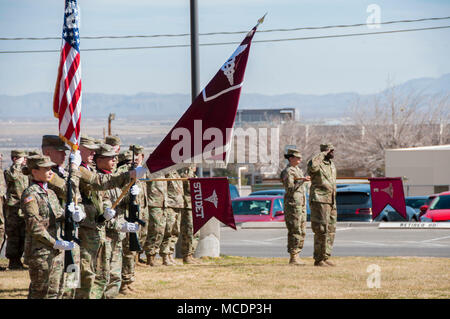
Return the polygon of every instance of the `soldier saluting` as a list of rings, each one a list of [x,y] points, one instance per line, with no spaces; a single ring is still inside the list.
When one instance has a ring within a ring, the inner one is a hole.
[[[337,215],[336,204],[336,169],[332,160],[334,157],[334,146],[331,144],[320,144],[320,150],[321,152],[313,157],[308,163],[307,171],[311,178],[310,197],[311,219],[311,227],[314,233],[314,254],[315,266],[335,266],[335,264],[329,260],[335,236]]]
[[[310,176],[304,177],[302,170],[299,167],[302,157],[300,153],[297,149],[288,149],[287,154],[283,155],[289,162],[286,168],[281,172],[280,177],[285,188],[286,192],[284,198],[284,210],[285,220],[288,231],[288,243],[287,247],[290,255],[290,259],[289,264],[294,265],[305,265],[300,260],[298,255],[302,250],[306,233],[306,199],[304,183],[310,181]]]

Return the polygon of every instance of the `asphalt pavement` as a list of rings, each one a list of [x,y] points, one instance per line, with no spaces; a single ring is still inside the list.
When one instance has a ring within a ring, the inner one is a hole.
[[[338,223],[333,252],[334,256],[407,256],[430,257],[450,257],[450,229],[380,229],[374,225],[366,226],[362,224],[355,225],[350,223]],[[243,228],[239,227],[236,231],[227,227],[221,227],[220,239],[221,247],[220,253],[226,255],[256,257],[288,257],[287,246],[287,231],[286,227],[270,228]],[[307,232],[303,249],[300,256],[307,257],[313,257],[313,239],[314,235],[311,229],[307,227]]]

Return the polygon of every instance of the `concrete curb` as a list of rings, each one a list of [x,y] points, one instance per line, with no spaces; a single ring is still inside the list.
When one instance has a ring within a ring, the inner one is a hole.
[[[236,226],[242,229],[279,229],[286,228],[285,222],[245,222],[243,223],[237,223]],[[340,227],[378,227],[379,222],[337,222],[337,226]],[[307,221],[307,228],[311,228],[311,223]]]

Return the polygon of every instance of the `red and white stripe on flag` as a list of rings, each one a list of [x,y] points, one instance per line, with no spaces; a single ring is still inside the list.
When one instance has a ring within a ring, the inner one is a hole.
[[[79,10],[77,5],[76,0],[66,0],[62,41],[62,45],[58,73],[54,95],[53,106],[54,116],[59,119],[59,136],[74,150],[78,149],[80,134],[81,108],[81,100],[82,95],[80,54],[79,49],[78,14]]]

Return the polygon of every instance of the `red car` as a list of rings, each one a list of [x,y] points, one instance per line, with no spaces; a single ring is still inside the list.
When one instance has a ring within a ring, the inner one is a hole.
[[[252,196],[248,197],[240,197],[232,200],[232,207],[235,220],[237,223],[263,221],[284,221],[283,202],[283,196]]]
[[[423,222],[446,222],[446,221],[450,222],[450,192],[444,192],[438,194],[427,208],[425,214],[422,215],[420,219]]]

